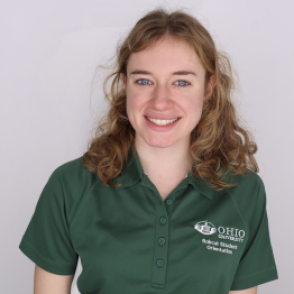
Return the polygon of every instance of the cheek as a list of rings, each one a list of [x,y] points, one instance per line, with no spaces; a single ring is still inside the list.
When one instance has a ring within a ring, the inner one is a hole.
[[[189,99],[185,105],[185,108],[188,113],[193,114],[198,117],[200,114],[201,116],[203,105],[203,99],[199,98],[200,99],[195,99]]]
[[[131,113],[130,109],[132,109],[132,104],[131,106],[132,102],[129,98],[127,98],[126,103],[126,109],[127,115],[130,121],[131,121],[132,117],[131,118]]]
[[[137,112],[138,114],[142,108],[144,103],[142,98],[137,95],[134,93],[131,94],[127,94],[126,104],[126,108],[127,114],[131,123],[134,121]]]
[[[194,129],[199,122],[201,118],[202,114],[203,102],[201,99],[196,99],[198,100],[192,100],[187,107],[187,113],[190,118],[189,120],[189,124],[191,128],[191,130]]]
[[[204,100],[200,99],[196,101],[194,107],[194,108],[196,112],[201,114],[202,113],[203,105],[203,101]]]

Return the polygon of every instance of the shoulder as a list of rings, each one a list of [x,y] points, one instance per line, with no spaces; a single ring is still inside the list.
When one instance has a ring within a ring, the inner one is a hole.
[[[59,205],[63,205],[69,222],[70,223],[83,200],[89,192],[100,180],[97,174],[92,172],[86,167],[84,166],[82,161],[82,157],[80,157],[67,162],[66,162],[55,168],[51,174],[45,187],[43,192],[47,190],[51,196],[48,196],[54,201],[59,203]]]
[[[65,185],[68,181],[72,184],[76,184],[76,182],[75,181],[88,183],[90,184],[98,179],[97,174],[91,172],[88,168],[84,166],[82,159],[82,157],[78,157],[78,158],[72,160],[64,163],[57,167],[56,167],[51,176],[62,181]]]
[[[253,216],[262,216],[266,208],[266,195],[264,183],[260,176],[254,172],[247,170],[246,174],[242,175],[229,175],[227,178],[229,183],[236,183],[236,186],[226,188],[225,190],[230,196],[232,200],[235,204],[240,213],[243,215],[247,222],[253,219]]]
[[[235,198],[241,197],[245,197],[242,195],[248,194],[257,196],[257,195],[260,190],[260,189],[264,189],[264,185],[263,181],[259,175],[253,171],[247,170],[245,174],[241,175],[229,174],[228,175],[226,180],[230,183],[233,184],[235,183],[236,185],[232,187],[227,188],[227,192],[228,191],[233,194]]]

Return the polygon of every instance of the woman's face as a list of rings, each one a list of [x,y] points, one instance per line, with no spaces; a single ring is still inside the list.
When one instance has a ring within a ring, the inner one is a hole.
[[[168,37],[160,40],[153,46],[130,55],[127,66],[127,77],[122,74],[122,80],[126,88],[127,102],[126,101],[127,114],[130,122],[136,133],[136,140],[153,147],[169,147],[175,144],[190,144],[190,133],[198,123],[201,117],[205,93],[204,85],[205,77],[205,70],[199,58],[192,48],[185,42]],[[212,90],[211,83],[209,83],[206,92],[206,96],[210,95]],[[174,122],[166,121],[165,120],[178,119]],[[152,122],[148,118],[157,120]]]

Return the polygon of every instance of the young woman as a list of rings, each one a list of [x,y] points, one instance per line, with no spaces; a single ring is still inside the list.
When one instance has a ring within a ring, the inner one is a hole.
[[[141,294],[164,293],[255,294],[258,285],[278,278],[269,235],[266,207],[266,196],[263,182],[257,174],[258,167],[254,157],[257,147],[245,129],[240,126],[231,99],[231,91],[234,85],[229,59],[217,50],[209,32],[192,16],[180,11],[168,13],[160,8],[147,14],[139,20],[118,49],[117,68],[105,81],[113,78],[110,93],[105,93],[110,102],[111,108],[104,123],[97,128],[97,135],[89,145],[88,151],[81,157],[59,166],[51,175],[40,196],[36,209],[19,247],[36,264],[35,277],[35,294],[46,293],[62,294],[69,293],[79,256],[83,269],[77,283],[80,292],[84,294],[111,294],[132,293]]]

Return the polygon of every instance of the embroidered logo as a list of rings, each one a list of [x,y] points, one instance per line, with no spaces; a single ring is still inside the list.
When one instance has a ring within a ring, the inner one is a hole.
[[[234,251],[238,249],[238,245],[229,243],[225,243],[232,241],[242,243],[244,240],[245,235],[245,231],[234,228],[221,226],[217,227],[212,223],[206,220],[202,221],[196,223],[194,227],[197,231],[204,235],[212,235],[218,232],[218,238],[223,240],[216,241],[214,236],[212,240],[208,239],[202,239],[202,244],[204,244],[207,250],[228,254],[232,255]]]
[[[221,226],[217,227],[213,224],[210,222],[206,220],[207,221],[201,221],[196,223],[194,227],[195,229],[204,235],[211,235],[217,232],[218,232],[218,238],[221,239],[225,239],[241,243],[244,241],[245,233],[245,231],[234,228],[226,227]]]
[[[210,222],[206,221],[202,221],[197,223],[196,224],[194,228],[197,230],[201,233],[205,235],[211,235],[217,232],[217,230],[215,226]]]

